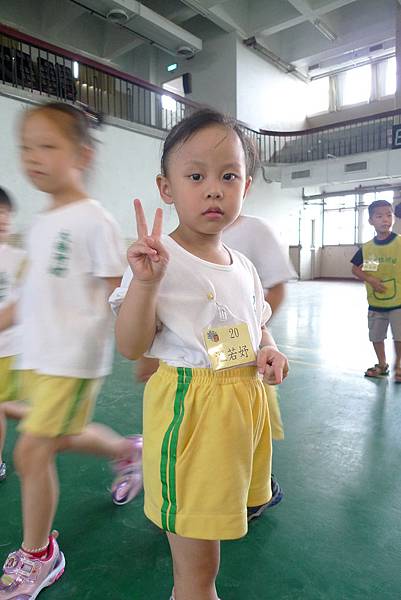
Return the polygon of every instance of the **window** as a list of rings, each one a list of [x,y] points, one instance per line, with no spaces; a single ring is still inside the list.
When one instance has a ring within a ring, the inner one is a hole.
[[[372,77],[371,65],[365,65],[363,66],[348,70],[343,73],[339,77],[340,106],[344,106],[361,103],[369,101],[371,95]]]
[[[322,77],[322,78],[311,81],[308,86],[307,95],[307,114],[311,115],[323,112],[327,112],[329,109],[329,77]]]
[[[394,95],[396,91],[396,59],[397,58],[393,57],[384,62],[385,69],[384,86],[384,96],[390,95]]]
[[[324,206],[324,224],[323,245],[328,245],[351,244],[355,243],[356,223],[356,197],[353,195],[326,198]]]

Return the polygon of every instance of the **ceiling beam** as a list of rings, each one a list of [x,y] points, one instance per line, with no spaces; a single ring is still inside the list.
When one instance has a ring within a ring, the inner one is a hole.
[[[184,4],[199,14],[203,16],[227,32],[237,31],[244,38],[248,37],[249,33],[244,29],[243,25],[236,20],[231,16],[226,8],[222,6],[225,2],[224,1],[216,2],[216,0],[181,0]]]
[[[305,22],[309,21],[313,23],[316,19],[338,9],[355,2],[356,0],[334,0],[323,6],[312,10],[303,0],[301,0],[302,5],[295,0],[294,3],[292,0],[288,0],[301,14],[298,16],[284,21],[273,26],[268,27],[260,26],[254,30],[256,34],[264,35],[265,37],[270,36]],[[401,0],[397,1],[401,4]]]

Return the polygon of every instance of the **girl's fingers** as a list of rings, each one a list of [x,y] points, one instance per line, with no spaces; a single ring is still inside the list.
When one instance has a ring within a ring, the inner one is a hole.
[[[142,205],[139,199],[135,199],[134,202],[135,214],[136,218],[137,230],[138,239],[141,239],[148,235],[148,230],[145,216]]]
[[[128,251],[128,255],[132,257],[139,257],[143,255],[152,256],[157,255],[157,250],[150,245],[146,243],[146,240],[141,242],[137,242],[130,247]]]
[[[162,234],[163,216],[163,210],[160,208],[158,208],[155,213],[154,221],[151,236],[157,239],[160,239]]]

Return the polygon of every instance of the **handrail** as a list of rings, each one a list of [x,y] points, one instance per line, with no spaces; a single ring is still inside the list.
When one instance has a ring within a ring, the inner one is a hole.
[[[355,124],[359,124],[374,120],[382,119],[398,115],[401,115],[401,108],[362,117],[360,117],[320,126],[301,130],[287,131],[279,131],[260,129],[260,133],[271,136],[281,137],[299,136],[317,133],[331,129],[333,129],[350,126]]]
[[[0,33],[14,38],[18,41],[46,50],[54,54],[58,54],[77,62],[98,70],[106,74],[132,83],[150,91],[169,96],[180,102],[195,108],[200,106],[198,103],[176,94],[140,78],[109,66],[89,58],[84,55],[78,54],[56,45],[47,42],[39,38],[33,37],[27,34],[0,23]]]
[[[79,100],[106,114],[126,121],[148,126],[160,130],[168,131],[183,118],[202,105],[135,76],[118,70],[101,62],[36,38],[0,23],[0,35],[11,42],[12,56],[7,46],[0,44],[0,81],[35,92],[73,102]],[[401,127],[401,108],[389,111],[298,131],[277,131],[262,129],[258,131],[241,122],[237,121],[257,147],[262,163],[277,164],[294,164],[392,148],[395,127]],[[74,79],[72,70],[75,60],[79,66],[79,78]],[[173,99],[172,108],[164,103],[165,95]],[[23,46],[29,47],[25,52]]]

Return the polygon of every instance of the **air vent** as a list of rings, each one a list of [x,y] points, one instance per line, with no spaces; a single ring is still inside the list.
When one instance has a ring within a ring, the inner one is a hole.
[[[308,169],[309,170],[297,171],[293,171],[291,174],[291,179],[297,179],[306,178],[310,177],[310,170]]]
[[[384,44],[380,43],[369,47],[369,52],[374,52],[379,50],[383,50],[383,45]]]
[[[353,163],[345,164],[344,169],[345,172],[367,171],[367,161],[363,161],[361,162],[357,162]]]
[[[319,63],[315,63],[317,64],[314,64],[308,67],[308,71],[312,71],[320,68],[320,64]]]

